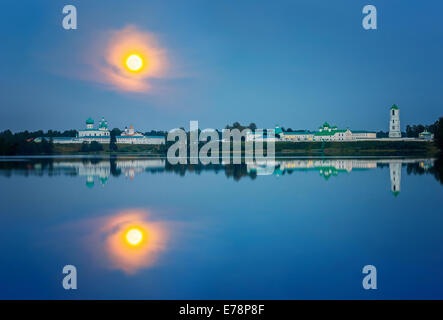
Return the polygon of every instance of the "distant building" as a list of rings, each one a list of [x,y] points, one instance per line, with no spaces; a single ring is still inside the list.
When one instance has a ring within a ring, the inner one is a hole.
[[[94,121],[91,117],[86,120],[86,128],[78,131],[77,137],[52,137],[53,143],[62,144],[80,144],[84,142],[90,143],[94,141],[104,144],[109,144],[111,136],[108,127],[108,123],[103,117],[101,120],[97,129],[94,126]],[[147,144],[156,145],[165,144],[165,138],[162,136],[146,136],[139,132],[135,132],[134,127],[130,125],[129,129],[125,128],[124,132],[122,132],[121,136],[116,136],[116,143],[125,144]],[[49,138],[40,137],[33,140],[36,142],[40,142],[44,139],[48,140]]]
[[[314,133],[314,141],[348,141],[352,140],[352,133],[349,129],[343,130],[344,129],[339,130],[336,126],[330,127],[330,125],[326,122],[322,125],[324,126],[319,127],[319,130]]]
[[[53,137],[52,139],[54,144],[77,144],[85,142],[90,143],[94,141],[99,143],[106,144],[110,143],[110,132],[108,129],[108,125],[107,121],[103,118],[100,120],[98,129],[94,129],[94,121],[91,117],[86,120],[86,128],[78,131],[77,137]],[[37,142],[41,142],[42,139],[49,139],[40,137],[34,140]]]
[[[274,132],[266,132],[264,129],[264,131],[260,133],[258,132],[248,132],[246,136],[246,141],[266,142],[275,142],[279,140],[278,136],[277,138]]]
[[[279,135],[281,138],[281,134],[283,134],[283,132],[281,128],[277,125],[276,125],[275,129],[269,129],[260,131],[262,132],[254,131],[248,131],[246,135],[246,141],[271,142],[274,142],[280,140]]]
[[[162,136],[145,136],[143,133],[135,131],[133,126],[132,125],[128,128],[130,129],[126,128],[125,129],[120,136],[116,136],[116,143],[125,144],[152,144],[156,145],[165,144],[165,138]]]
[[[336,125],[331,127],[326,121],[322,126],[319,127],[318,131],[312,132],[308,131],[286,132],[280,135],[280,140],[287,141],[301,142],[306,141],[350,141],[354,140],[375,139],[377,133],[369,131],[352,131],[349,129],[338,129]]]
[[[401,138],[400,118],[400,111],[397,105],[394,104],[390,109],[390,113],[389,138]]]
[[[100,120],[98,129],[94,129],[94,121],[91,117],[86,120],[86,129],[82,130],[79,130],[77,139],[80,140],[79,143],[95,141],[101,143],[110,143],[110,132],[108,129],[108,124],[106,120],[102,116],[101,122]],[[63,143],[62,141],[58,143]]]
[[[431,133],[426,130],[424,131],[419,134],[419,139],[428,140],[429,140],[429,141],[434,139],[434,134]]]
[[[353,140],[359,140],[372,139],[376,139],[376,132],[368,131],[352,131],[352,134]]]
[[[306,131],[299,131],[295,132],[283,132],[285,133],[281,136],[281,140],[286,141],[292,141],[296,142],[305,141],[313,141],[314,137],[314,135],[312,132]]]

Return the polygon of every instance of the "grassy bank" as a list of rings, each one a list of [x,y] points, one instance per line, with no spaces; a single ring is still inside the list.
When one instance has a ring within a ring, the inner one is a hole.
[[[433,156],[437,154],[438,150],[433,143],[422,141],[355,141],[351,142],[276,142],[275,147],[276,155],[281,156]],[[54,144],[54,154],[148,154],[165,156],[167,151],[167,146],[163,145],[144,145],[122,144],[118,144],[118,151],[112,153],[109,149],[109,145],[103,145],[103,151],[85,153],[80,151],[82,145],[78,144]]]
[[[286,142],[280,142],[276,143],[275,150],[277,155],[308,156],[401,156],[424,155],[430,156],[438,154],[438,150],[434,144],[426,141],[354,141],[350,142],[302,142],[298,143]]]
[[[123,144],[118,144],[118,151],[110,151],[109,144],[103,144],[103,151],[87,152],[81,152],[82,144],[54,144],[54,154],[60,154],[64,155],[71,154],[117,154],[136,153],[143,154],[162,155],[166,155],[166,147],[163,145],[145,145]]]

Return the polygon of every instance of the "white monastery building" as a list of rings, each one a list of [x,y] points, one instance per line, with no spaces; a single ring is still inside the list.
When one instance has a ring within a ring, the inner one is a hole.
[[[135,131],[133,126],[132,125],[128,128],[130,129],[126,128],[125,129],[120,136],[116,136],[116,143],[127,144],[157,144],[155,145],[165,144],[165,138],[161,136],[145,136],[144,134]]]
[[[306,131],[284,132],[277,124],[274,130],[275,135],[269,135],[263,136],[257,133],[252,132],[247,135],[247,139],[250,141],[287,141],[298,142],[333,141],[343,141],[368,140],[376,138],[376,133],[371,131],[352,131],[349,129],[338,129],[336,125],[331,127],[326,121],[322,126],[319,127],[318,131]]]
[[[82,130],[79,130],[78,134],[78,138],[82,140],[82,142],[89,142],[96,141],[102,143],[110,143],[110,132],[108,129],[108,125],[107,121],[103,118],[100,120],[98,129],[94,129],[94,121],[91,117],[86,120],[86,129]]]
[[[104,144],[109,144],[111,140],[110,130],[108,128],[108,122],[103,118],[100,120],[98,128],[94,128],[94,121],[91,117],[86,120],[86,128],[78,131],[77,137],[53,137],[53,143],[62,144],[80,144],[84,142],[90,143],[94,141]],[[146,136],[139,132],[135,132],[134,128],[131,125],[129,129],[125,128],[124,132],[122,132],[121,136],[116,136],[116,144],[153,144],[157,145],[161,144],[165,144],[165,138],[162,136]],[[34,141],[39,142],[44,138],[38,138]]]
[[[324,122],[316,131],[283,131],[277,124],[274,129],[259,131],[248,131],[246,134],[246,141],[267,142],[285,141],[298,142],[317,142],[330,141],[341,142],[371,140],[377,139],[376,132],[360,130],[340,129],[336,126],[330,126],[328,122]],[[94,128],[94,120],[89,117],[86,121],[86,128],[79,131],[77,137],[54,137],[52,142],[61,144],[91,142],[95,141],[104,144],[110,143],[111,135],[108,127],[108,123],[103,117],[99,123],[98,128]],[[135,131],[132,125],[128,128],[126,127],[120,136],[115,136],[117,144],[139,144],[160,145],[165,144],[165,136],[147,136],[140,132]],[[390,109],[389,135],[389,139],[401,139],[400,116],[400,111],[398,106],[394,104]],[[433,140],[433,135],[426,131],[419,134],[419,139],[428,140]],[[44,138],[38,138],[34,140],[37,142]]]
[[[252,141],[281,141],[304,142],[334,141],[342,142],[351,141],[373,140],[377,138],[376,132],[372,131],[343,129],[340,129],[336,126],[330,126],[328,122],[326,122],[316,130],[318,131],[301,131],[285,132],[276,124],[273,135],[268,133],[267,135],[255,132],[251,132],[247,134],[247,140]],[[390,109],[389,138],[392,139],[401,139],[400,114],[400,110],[398,106],[394,104]],[[431,134],[427,132],[423,132],[418,138],[428,140],[433,140]]]

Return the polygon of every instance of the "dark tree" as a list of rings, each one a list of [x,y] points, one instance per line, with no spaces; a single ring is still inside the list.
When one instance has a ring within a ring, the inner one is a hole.
[[[116,142],[116,136],[117,136],[121,135],[121,130],[117,128],[114,128],[110,133],[110,143],[109,147],[110,151],[117,151],[118,149]]]
[[[89,144],[87,142],[83,142],[80,149],[80,152],[89,152]]]
[[[123,131],[118,128],[113,128],[110,133],[112,138],[112,135],[116,136],[120,136],[122,132]]]
[[[145,135],[148,136],[160,136],[167,137],[168,132],[166,131],[150,130],[152,131],[149,131],[145,132]]]
[[[89,146],[89,151],[93,152],[102,151],[103,149],[103,145],[96,141],[92,141]]]
[[[441,152],[442,150],[443,152],[443,117],[440,117],[438,121],[435,124],[435,126],[434,131],[435,129],[434,135],[434,139],[435,143]]]

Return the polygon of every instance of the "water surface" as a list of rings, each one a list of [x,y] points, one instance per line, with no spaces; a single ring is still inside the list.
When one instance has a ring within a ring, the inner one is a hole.
[[[66,157],[62,158],[4,158],[0,160],[0,188],[2,196],[0,204],[0,298],[5,299],[322,299],[400,299],[443,298],[443,239],[442,189],[434,159],[279,159],[267,162],[260,161],[239,165],[192,165],[171,166],[163,159],[133,157],[103,158]],[[362,267],[367,264],[376,265],[378,273],[378,289],[366,291],[362,287]],[[76,266],[78,273],[78,290],[68,290],[62,288],[62,267],[69,264]],[[127,232],[134,228],[142,233],[143,238],[136,246],[128,243]]]

